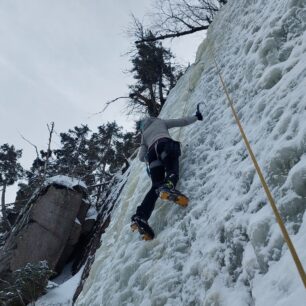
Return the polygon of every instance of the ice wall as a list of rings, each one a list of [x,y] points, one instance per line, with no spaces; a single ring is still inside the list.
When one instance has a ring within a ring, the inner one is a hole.
[[[231,0],[216,18],[208,33],[207,38],[199,48],[195,65],[191,66],[172,91],[161,114],[161,118],[174,118],[194,114],[197,102],[206,102],[203,106],[204,121],[181,129],[172,129],[173,137],[182,142],[181,177],[178,188],[190,197],[190,204],[186,209],[158,201],[150,222],[156,233],[156,239],[150,242],[141,241],[138,235],[129,231],[130,218],[143,198],[150,185],[144,165],[137,161],[133,161],[130,178],[122,193],[120,203],[113,213],[112,221],[103,238],[103,243],[97,254],[92,270],[76,305],[226,305],[230,306],[305,305],[305,290],[286,246],[283,242],[280,231],[227,104],[213,61],[214,53],[237,109],[243,125],[277,203],[302,263],[306,268],[306,217],[304,213],[306,206],[306,125],[305,121],[306,101],[306,3],[302,0],[257,1],[247,0],[236,1]]]

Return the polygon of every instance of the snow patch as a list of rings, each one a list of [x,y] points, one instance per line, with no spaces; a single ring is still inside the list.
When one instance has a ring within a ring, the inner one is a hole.
[[[72,306],[72,302],[75,291],[80,281],[80,280],[84,267],[82,267],[79,272],[69,279],[58,286],[52,289],[48,290],[47,294],[46,294],[40,298],[35,302],[35,306]]]
[[[85,189],[87,188],[86,184],[81,180],[77,178],[70,177],[63,175],[56,175],[58,176],[54,176],[47,179],[45,185],[50,185],[55,184],[59,185],[72,189],[76,187],[77,186],[79,186]]]

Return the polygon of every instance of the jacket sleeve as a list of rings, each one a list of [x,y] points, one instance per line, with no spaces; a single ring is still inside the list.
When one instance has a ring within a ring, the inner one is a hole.
[[[186,117],[178,119],[172,119],[164,120],[168,129],[176,127],[181,127],[189,125],[197,121],[197,117],[195,116],[189,116],[191,117]]]
[[[147,154],[147,148],[143,143],[140,147],[139,153],[138,155],[139,159],[141,162],[145,162],[146,161],[145,158]]]

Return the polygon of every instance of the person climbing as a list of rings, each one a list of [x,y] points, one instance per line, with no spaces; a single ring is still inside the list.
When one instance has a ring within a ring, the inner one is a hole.
[[[138,156],[141,161],[148,164],[152,185],[150,189],[147,193],[142,202],[137,208],[136,212],[131,218],[131,227],[132,231],[138,230],[142,236],[144,240],[150,240],[154,238],[154,232],[147,222],[153,212],[156,200],[159,196],[163,200],[170,200],[184,207],[188,205],[188,198],[179,191],[175,189],[177,183],[179,179],[179,157],[181,153],[180,148],[180,143],[172,139],[169,133],[168,129],[176,127],[181,127],[189,125],[199,120],[204,120],[198,106],[194,116],[177,119],[161,119],[153,117],[148,117],[137,122],[137,127],[141,132],[142,135],[140,148]]]

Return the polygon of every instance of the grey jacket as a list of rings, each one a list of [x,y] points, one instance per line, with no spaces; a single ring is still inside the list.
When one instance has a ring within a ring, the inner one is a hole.
[[[142,130],[142,137],[141,144],[139,152],[139,157],[140,161],[145,162],[145,157],[151,145],[155,143],[158,139],[163,138],[171,138],[168,129],[176,127],[181,127],[186,126],[193,123],[198,120],[196,116],[187,117],[178,119],[169,119],[167,120],[151,117],[144,119]]]

